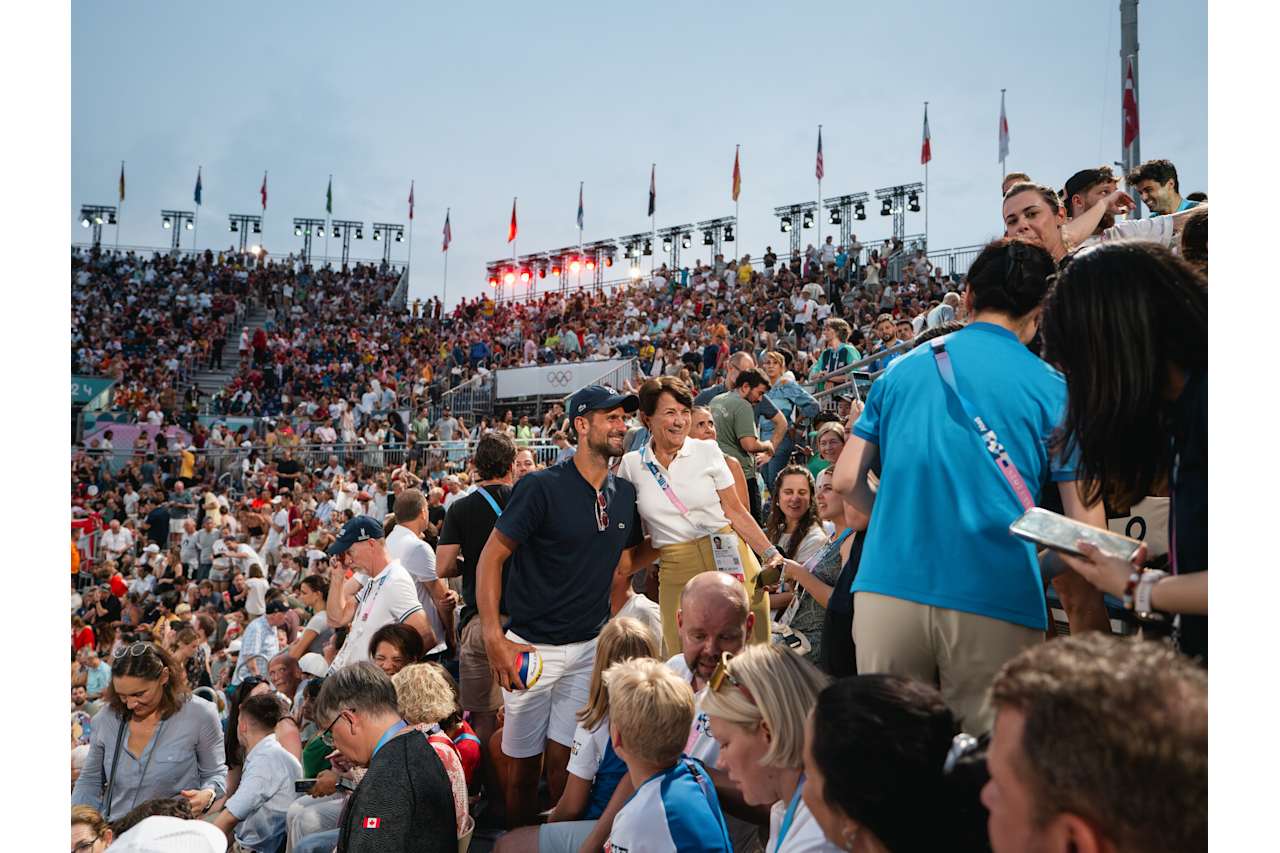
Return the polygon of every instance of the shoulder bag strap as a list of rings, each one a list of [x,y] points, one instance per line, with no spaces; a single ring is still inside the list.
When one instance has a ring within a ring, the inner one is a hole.
[[[477,490],[489,504],[495,513],[496,516],[501,516],[503,511],[492,496],[484,486],[477,486]]]
[[[944,384],[952,393],[977,432],[990,457],[1016,496],[1024,511],[1035,506],[1035,501],[1020,473],[993,429],[987,426],[981,417],[976,414],[971,403],[961,394],[956,383],[954,369],[945,345],[947,335],[930,342],[938,372]]]
[[[114,750],[112,762],[104,794],[102,813],[106,819],[110,820],[111,797],[118,764],[118,760],[123,743],[127,736],[128,723],[131,716],[127,711],[121,718],[117,733],[117,740]]]

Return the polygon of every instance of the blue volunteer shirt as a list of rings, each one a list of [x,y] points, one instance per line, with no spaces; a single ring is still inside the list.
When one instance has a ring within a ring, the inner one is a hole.
[[[1020,503],[989,455],[975,429],[939,375],[930,346],[922,346],[897,359],[872,387],[853,433],[879,447],[883,471],[853,592],[871,592],[933,606],[973,613],[1041,630],[1047,626],[1043,593],[1034,546],[1010,535],[1007,527],[1023,513]],[[1011,332],[993,324],[975,323],[945,338],[959,389],[1001,441],[1033,494],[1039,494],[1046,483],[1076,480],[1074,460],[1064,463],[1051,457],[1048,445],[1066,410],[1066,384],[1059,373],[1024,347]]]
[[[610,617],[609,594],[612,575],[624,549],[638,544],[643,539],[633,483],[608,473],[602,491],[606,499],[608,528],[600,532],[597,521],[597,493],[570,458],[543,470],[529,474],[519,480],[494,528],[520,545],[510,559],[504,595],[510,621],[507,628],[531,644],[565,645],[593,639]]]
[[[647,779],[623,806],[615,818],[606,849],[614,853],[731,853],[733,847],[713,785],[704,767],[694,759],[682,756],[674,766]]]

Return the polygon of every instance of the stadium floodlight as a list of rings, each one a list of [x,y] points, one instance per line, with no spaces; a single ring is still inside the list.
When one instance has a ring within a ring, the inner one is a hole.
[[[192,221],[188,220],[185,224],[186,231],[187,230],[193,230],[194,226]]]
[[[261,234],[262,228],[260,220],[253,222],[252,229],[252,233],[257,234]]]
[[[714,236],[710,230],[704,230],[702,233],[703,246],[709,246],[714,244]]]
[[[248,251],[248,236],[251,229],[253,234],[262,234],[261,216],[246,214],[232,214],[228,215],[229,229],[230,233],[239,233],[239,251],[243,253]]]
[[[86,216],[82,218],[81,223],[82,227],[86,228],[86,229],[90,227],[91,223],[90,218]]]
[[[299,235],[299,230],[303,239],[302,260],[303,264],[309,264],[312,256],[312,241],[314,236],[324,236],[325,219],[309,217],[294,217],[293,222],[295,236]]]
[[[101,231],[104,223],[113,225],[117,224],[116,214],[117,209],[113,206],[85,204],[81,207],[79,220],[82,227],[92,230],[92,244],[98,246],[101,242]]]
[[[325,237],[325,229],[324,225],[318,225],[316,228],[316,236],[321,237]]]
[[[294,231],[295,236],[302,236],[303,232],[301,226],[295,224]],[[236,230],[233,222],[232,231]]]
[[[726,225],[723,234],[723,240],[731,242],[736,242],[733,227],[732,225]]]
[[[375,242],[381,240],[381,231],[378,229],[374,229],[372,238]]]
[[[614,259],[612,254],[605,255],[604,261],[605,267],[610,267],[613,265]]]
[[[403,242],[404,235],[402,231],[397,231],[395,238],[395,242]]]
[[[854,207],[855,217],[858,220],[865,220],[866,218],[865,204],[860,202]]]
[[[915,182],[876,189],[875,196],[882,201],[882,216],[893,216],[893,238],[902,241],[905,237],[905,213],[910,212],[920,212],[919,197],[924,188],[923,183]]]
[[[229,224],[229,229],[231,233],[235,233],[239,230],[237,222],[233,220]]]
[[[503,278],[505,284],[509,286],[514,284],[516,277],[513,271],[508,270],[505,274]]]
[[[362,228],[356,228],[355,238],[362,240],[363,238],[363,232]]]
[[[881,216],[888,216],[892,214],[892,200],[885,198],[882,203]]]
[[[162,227],[165,229],[170,229],[172,226],[172,222],[169,217],[164,217],[162,223]]]
[[[662,248],[664,252],[670,252],[673,246],[673,243],[669,236],[663,240],[662,244]]]
[[[570,272],[574,273],[578,273],[581,267],[580,261],[576,257],[571,260],[569,264],[569,268]]]
[[[341,238],[341,228],[337,225],[332,225],[331,228],[331,235],[335,238]]]
[[[920,206],[918,194],[914,192],[908,195],[908,209],[912,212],[920,212]]]
[[[596,267],[596,262],[592,259],[588,259],[585,264],[585,266],[588,271],[593,271]]]
[[[646,256],[651,256],[653,253],[653,243],[651,239],[645,239],[643,246],[643,254]]]
[[[781,232],[786,233],[790,232],[792,229],[792,219],[788,216],[781,217],[780,226]]]
[[[840,225],[842,221],[840,212],[838,208],[831,208],[829,211],[829,216],[828,218],[829,224],[836,225]]]
[[[691,247],[692,243],[690,234],[687,233],[681,236],[680,244],[683,249],[687,249]]]
[[[170,249],[175,251],[180,250],[181,230],[193,230],[195,213],[191,211],[163,209],[161,211],[163,228],[172,232]]]
[[[802,217],[802,228],[807,229],[813,228],[814,224],[814,219],[812,211],[806,211]]]

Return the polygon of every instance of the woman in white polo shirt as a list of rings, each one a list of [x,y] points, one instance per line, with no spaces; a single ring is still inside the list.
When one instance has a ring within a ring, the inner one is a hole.
[[[667,651],[678,654],[682,646],[675,619],[684,584],[702,571],[727,571],[743,580],[755,614],[753,640],[767,642],[770,622],[767,595],[756,578],[762,573],[756,554],[764,560],[766,571],[779,568],[783,559],[735,493],[733,477],[716,442],[689,439],[692,397],[687,385],[671,376],[646,381],[639,391],[640,414],[652,437],[646,446],[624,455],[617,474],[636,485],[638,507],[652,545],[660,550],[659,595]]]

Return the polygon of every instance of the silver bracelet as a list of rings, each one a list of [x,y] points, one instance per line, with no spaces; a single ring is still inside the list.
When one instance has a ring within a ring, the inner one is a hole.
[[[770,545],[761,555],[763,560],[767,561],[780,554],[779,549],[774,545]]]

